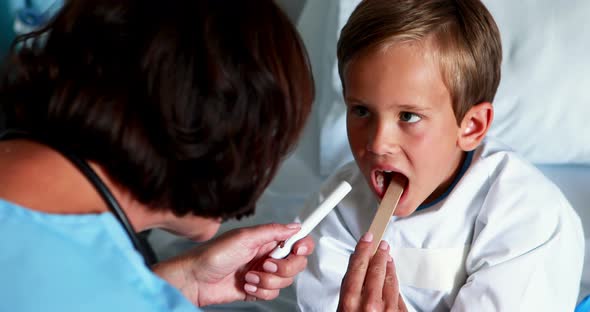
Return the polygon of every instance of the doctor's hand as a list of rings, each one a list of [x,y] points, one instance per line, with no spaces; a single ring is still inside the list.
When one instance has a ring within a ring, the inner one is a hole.
[[[312,253],[314,246],[313,240],[309,237],[305,237],[294,245],[291,253],[287,258],[279,260],[268,258],[268,253],[282,241],[297,233],[300,228],[300,224],[283,225],[278,223],[237,229],[227,232],[212,240],[202,244],[186,254],[157,264],[153,268],[154,272],[179,289],[192,302],[197,306],[232,302],[239,300],[270,300],[279,296],[279,290],[292,284],[295,275],[304,270],[307,264],[307,256]]]
[[[358,243],[354,252],[350,258],[348,268],[342,283],[340,293],[340,299],[337,311],[407,311],[405,304],[399,292],[399,286],[395,270],[394,262],[389,253],[390,247],[385,241],[381,241],[376,253],[372,257],[372,243],[373,237],[371,233],[366,233]]]

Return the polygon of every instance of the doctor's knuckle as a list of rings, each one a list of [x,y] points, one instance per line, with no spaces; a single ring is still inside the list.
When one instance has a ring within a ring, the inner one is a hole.
[[[288,266],[285,267],[284,275],[288,276],[292,276],[297,274],[303,271],[307,265],[307,258],[303,257],[298,257],[291,262],[290,262]]]
[[[284,276],[291,276],[295,275],[299,271],[297,268],[296,262],[290,261],[285,263],[281,266],[281,275]]]
[[[264,297],[265,300],[272,300],[277,298],[279,294],[279,290],[269,290],[265,292]]]
[[[266,288],[271,289],[280,289],[288,286],[292,284],[294,279],[293,277],[283,278],[275,277],[274,279],[268,281],[270,282],[266,285]]]
[[[269,300],[270,296],[268,290],[259,288],[256,292],[256,298],[258,299],[265,300]]]
[[[259,287],[263,289],[274,289],[278,287],[277,285],[279,285],[279,279],[277,276],[271,275],[267,275],[265,276],[261,276]]]
[[[303,271],[307,266],[308,262],[308,258],[306,257],[302,257],[301,265],[299,269],[299,272]]]

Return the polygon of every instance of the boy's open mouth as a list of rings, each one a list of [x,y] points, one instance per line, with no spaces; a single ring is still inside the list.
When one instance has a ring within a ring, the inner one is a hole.
[[[401,173],[392,171],[378,170],[374,170],[374,186],[376,190],[377,195],[381,198],[383,197],[389,185],[395,176],[396,180],[402,182],[404,189],[404,193],[402,193],[402,197],[406,192],[408,184],[408,180],[406,176]]]

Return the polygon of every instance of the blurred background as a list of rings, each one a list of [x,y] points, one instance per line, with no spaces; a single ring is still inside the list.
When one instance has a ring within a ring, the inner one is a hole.
[[[33,30],[45,24],[59,9],[63,4],[63,0],[0,0],[0,59],[4,58],[15,35],[25,33]]]

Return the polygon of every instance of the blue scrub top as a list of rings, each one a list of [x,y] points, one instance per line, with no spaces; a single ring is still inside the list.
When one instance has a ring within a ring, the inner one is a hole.
[[[154,311],[201,311],[194,306],[176,289],[153,273],[146,267],[140,254],[136,252],[122,227],[110,213],[83,215],[66,215],[48,214],[31,210],[0,200],[0,311],[22,312],[43,311],[75,312]]]

